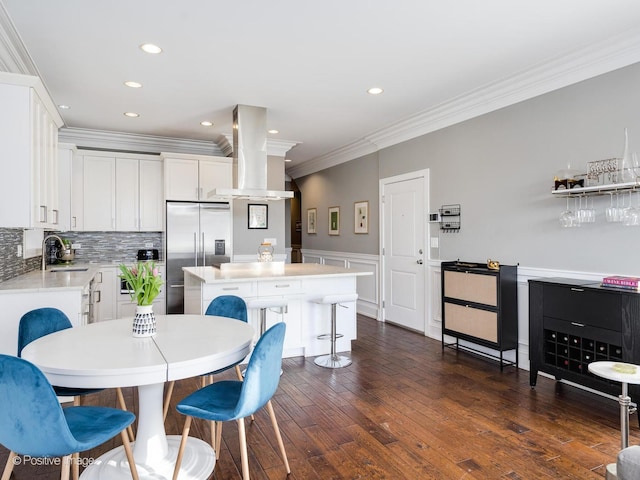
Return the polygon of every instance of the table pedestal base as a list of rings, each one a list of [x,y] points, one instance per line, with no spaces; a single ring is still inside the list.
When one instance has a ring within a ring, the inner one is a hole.
[[[606,475],[605,480],[617,480],[617,467],[616,463],[611,463],[606,466]]]
[[[185,449],[178,480],[192,480],[208,478],[214,470],[216,458],[214,452],[209,444],[197,438],[189,437]],[[98,458],[89,466],[85,469],[80,477],[84,480],[110,480],[131,479],[131,474],[123,447],[120,446],[104,454]],[[136,464],[140,480],[146,479],[151,480],[172,479],[175,462],[181,438],[179,435],[167,436],[168,450],[168,456],[152,465]]]

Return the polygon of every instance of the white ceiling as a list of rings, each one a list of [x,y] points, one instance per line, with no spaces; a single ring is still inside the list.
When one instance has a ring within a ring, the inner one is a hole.
[[[640,3],[636,0],[322,0],[179,0],[1,0],[56,104],[68,104],[72,109],[60,111],[67,127],[115,131],[218,142],[220,136],[231,132],[232,108],[238,103],[268,108],[268,125],[279,130],[278,139],[301,142],[286,155],[293,160],[289,168],[299,168],[302,162],[330,158],[332,153],[355,148],[375,135],[382,136],[420,116],[443,112],[448,105],[483,94],[486,89],[539,76],[547,64],[557,71],[578,58],[585,64],[591,52],[603,52],[600,59],[615,57],[620,50],[612,40],[621,39],[621,44],[640,37]],[[148,41],[163,47],[163,54],[153,56],[143,53],[137,46]],[[365,91],[374,85],[384,88],[383,95],[371,96]],[[140,89],[130,89],[122,83],[132,79],[145,85]],[[142,115],[134,120],[122,115],[129,110]],[[213,128],[198,125],[202,119],[214,122]],[[628,57],[613,66],[631,63]],[[595,70],[582,76],[603,72]]]

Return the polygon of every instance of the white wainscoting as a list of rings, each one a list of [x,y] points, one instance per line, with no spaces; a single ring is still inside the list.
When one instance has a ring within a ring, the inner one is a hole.
[[[518,266],[517,288],[518,294],[518,344],[519,368],[526,370],[530,370],[529,357],[529,289],[528,280],[536,278],[547,278],[556,277],[589,280],[600,282],[604,276],[611,275],[611,273],[600,273],[536,268],[534,267]],[[441,290],[441,261],[431,260],[428,265],[429,269],[431,308],[428,314],[428,336],[441,341],[442,335]],[[472,346],[476,349],[494,355],[498,353],[494,351],[477,345]],[[515,352],[505,352],[504,357],[509,360],[515,360]],[[453,337],[447,337],[449,341],[454,341]],[[464,340],[459,343],[465,344]]]
[[[380,320],[379,279],[379,259],[378,255],[361,254],[355,253],[312,250],[302,249],[302,259],[303,263],[312,263],[349,268],[373,273],[370,276],[357,276],[357,291],[358,295],[357,308],[357,313]]]

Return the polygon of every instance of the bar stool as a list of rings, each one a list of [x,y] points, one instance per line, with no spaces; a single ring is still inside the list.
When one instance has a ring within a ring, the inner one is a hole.
[[[270,298],[255,298],[246,300],[247,308],[250,309],[260,309],[260,337],[263,335],[266,329],[266,313],[268,309],[275,308],[279,309],[279,314],[282,315],[287,312],[288,303],[287,299],[282,297]],[[242,370],[242,376],[244,376],[246,370]],[[280,373],[282,376],[282,368]]]
[[[352,362],[349,357],[336,354],[336,340],[344,335],[336,333],[336,310],[338,305],[342,303],[355,302],[358,297],[358,293],[352,293],[348,294],[338,294],[326,295],[315,301],[315,303],[331,305],[331,333],[319,335],[317,339],[330,339],[331,343],[331,354],[317,357],[314,361],[316,365],[326,368],[340,368],[349,366]]]
[[[254,298],[245,300],[248,309],[260,309],[260,337],[266,331],[266,313],[268,309],[275,308],[279,308],[279,314],[286,313],[288,302],[286,298],[280,297],[269,297],[265,298]]]

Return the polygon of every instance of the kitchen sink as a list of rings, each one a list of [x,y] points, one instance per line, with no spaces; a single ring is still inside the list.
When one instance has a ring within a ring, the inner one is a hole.
[[[88,267],[59,267],[55,268],[55,267],[48,270],[53,273],[58,272],[81,272],[88,271]]]

